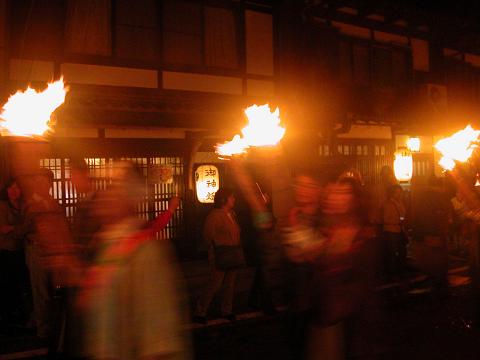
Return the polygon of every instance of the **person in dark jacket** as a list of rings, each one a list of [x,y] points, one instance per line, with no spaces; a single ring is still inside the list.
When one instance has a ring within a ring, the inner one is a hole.
[[[238,271],[237,269],[225,270],[218,268],[215,262],[215,246],[241,246],[240,233],[240,229],[233,208],[235,204],[235,197],[232,189],[222,188],[216,192],[214,200],[214,207],[207,217],[204,227],[203,235],[208,247],[208,257],[211,271],[209,280],[204,292],[200,297],[197,303],[194,316],[194,322],[206,323],[206,315],[211,302],[215,294],[222,288],[221,299],[221,313],[222,317],[234,322],[237,319],[233,313],[233,304],[235,281]]]

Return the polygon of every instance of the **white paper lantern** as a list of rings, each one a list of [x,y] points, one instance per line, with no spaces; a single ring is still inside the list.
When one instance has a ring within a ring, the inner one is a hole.
[[[196,169],[195,174],[195,178],[197,198],[199,202],[204,203],[213,203],[215,194],[218,190],[220,185],[219,182],[219,173],[217,167],[213,165],[201,165]]]

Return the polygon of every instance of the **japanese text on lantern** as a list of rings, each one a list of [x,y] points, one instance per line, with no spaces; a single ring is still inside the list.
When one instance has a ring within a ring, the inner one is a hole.
[[[196,169],[195,174],[195,178],[197,197],[198,201],[202,203],[213,203],[215,194],[219,188],[219,173],[217,167],[213,165],[201,165]]]

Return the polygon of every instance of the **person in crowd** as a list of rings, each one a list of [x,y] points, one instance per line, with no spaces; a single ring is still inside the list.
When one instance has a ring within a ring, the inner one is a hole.
[[[76,255],[83,267],[87,267],[92,263],[97,249],[92,240],[101,227],[100,219],[94,216],[93,210],[95,206],[95,201],[97,193],[92,185],[88,166],[83,157],[74,156],[69,159],[71,181],[75,191],[77,200],[75,212],[71,224],[72,237],[75,248]],[[70,359],[80,358],[84,347],[85,334],[83,333],[84,327],[84,321],[83,314],[76,309],[74,305],[77,293],[79,290],[77,282],[66,288],[64,301],[65,321],[65,332],[63,336],[64,341],[63,352],[64,356]]]
[[[190,359],[190,350],[188,337],[183,330],[186,312],[183,307],[184,300],[181,289],[182,282],[168,241],[155,241],[154,233],[166,225],[179,204],[179,198],[170,199],[169,208],[150,224],[139,218],[135,212],[136,206],[142,195],[142,180],[138,172],[131,164],[123,162],[115,165],[112,184],[104,191],[99,193],[92,211],[102,224],[101,228],[94,236],[99,247],[81,279],[76,301],[77,309],[84,314],[85,324],[85,339],[84,356],[91,359]]]
[[[234,175],[234,177],[249,208],[249,213],[248,220],[241,224],[243,238],[246,245],[247,257],[255,269],[254,278],[249,296],[248,303],[250,308],[256,310],[261,309],[266,315],[274,315],[277,311],[273,303],[271,285],[270,274],[275,261],[272,257],[277,248],[276,243],[275,220],[272,213],[271,198],[249,174],[248,169],[240,159],[231,159],[229,163],[229,167]]]
[[[307,354],[307,359],[345,359],[345,324],[362,306],[366,301],[373,286],[374,272],[374,254],[372,250],[374,231],[367,223],[367,215],[365,208],[363,190],[361,184],[353,177],[340,177],[338,181],[328,183],[324,190],[321,203],[322,215],[320,229],[322,240],[312,261],[314,268],[313,292],[312,297],[313,310],[310,327]]]
[[[3,326],[14,325],[12,324],[24,325],[28,315],[26,294],[28,294],[28,273],[25,265],[24,244],[24,240],[26,231],[23,218],[23,199],[21,190],[16,180],[12,178],[7,181],[5,187],[2,192],[2,199],[0,202],[0,287],[2,294],[0,297],[0,321]]]
[[[234,210],[235,200],[235,196],[232,189],[228,188],[220,188],[216,193],[214,199],[214,207],[208,215],[204,225],[203,235],[208,247],[208,256],[210,267],[210,277],[204,292],[200,297],[197,302],[194,314],[194,321],[200,323],[206,323],[207,319],[207,311],[214,296],[222,287],[221,298],[221,316],[226,319],[234,322],[237,318],[233,312],[233,302],[234,298],[235,282],[238,271],[237,266],[241,266],[241,262],[237,258],[243,256],[240,235],[240,228],[238,224]],[[223,266],[219,264],[221,255],[217,249],[225,249],[229,248],[236,252],[234,262],[229,266]]]
[[[254,229],[253,234],[253,254],[255,270],[255,274],[249,296],[249,307],[253,309],[259,309],[267,315],[273,315],[277,313],[273,298],[271,287],[270,272],[273,265],[271,258],[275,250],[276,237],[275,226],[275,220],[272,214],[270,196],[259,189],[265,208],[263,214],[268,214],[267,216],[257,212],[253,212],[252,217],[252,221]]]
[[[308,333],[308,327],[311,317],[313,281],[314,273],[313,261],[321,250],[324,238],[319,229],[321,217],[320,210],[320,201],[322,193],[322,187],[315,173],[308,168],[297,173],[293,179],[292,187],[294,203],[287,218],[279,224],[282,235],[282,244],[286,259],[286,272],[289,278],[287,282],[289,296],[289,318],[288,325],[293,352],[291,357],[296,358],[303,357],[306,349],[306,341]]]
[[[448,267],[448,259],[447,238],[452,221],[453,209],[450,201],[450,197],[447,193],[442,179],[432,176],[429,180],[427,189],[419,194],[418,206],[415,213],[414,226],[414,233],[416,238],[422,246],[423,252],[423,256],[416,261],[418,266],[424,271],[431,276],[435,289],[441,292],[446,292],[448,288],[448,281],[447,277]]]
[[[387,195],[387,199],[384,204],[383,209],[383,239],[386,250],[387,262],[386,274],[389,279],[397,278],[403,274],[406,268],[407,242],[407,236],[405,228],[406,214],[406,209],[403,200],[403,190],[400,185],[392,185],[388,188]]]
[[[388,165],[386,165],[381,168],[377,182],[371,187],[367,187],[366,194],[368,195],[366,201],[368,217],[368,223],[374,227],[375,233],[374,240],[376,257],[378,263],[376,271],[377,275],[377,280],[380,282],[387,280],[387,271],[388,265],[387,261],[388,257],[388,251],[383,236],[383,219],[384,221],[383,207],[387,199],[388,189],[393,185],[399,184],[398,183],[394,175],[393,169]]]
[[[286,224],[284,224],[283,233],[284,233],[283,244],[286,256],[290,264],[292,274],[294,278],[292,282],[293,289],[292,304],[292,310],[303,312],[307,311],[310,307],[309,303],[311,286],[310,282],[312,274],[311,260],[315,258],[323,240],[321,236],[318,236],[318,229],[320,218],[320,198],[322,191],[319,181],[314,174],[306,171],[296,175],[293,181],[294,205],[291,210]]]
[[[32,192],[27,200],[25,214],[25,219],[28,230],[25,249],[27,265],[29,269],[33,300],[33,310],[37,331],[37,336],[41,338],[49,338],[52,333],[54,318],[53,305],[54,297],[54,291],[63,287],[71,280],[67,277],[72,272],[68,269],[79,267],[74,257],[70,229],[64,211],[53,197],[49,193],[53,183],[53,173],[49,170],[42,168],[29,179]]]
[[[455,250],[459,256],[467,256],[468,252],[467,250],[473,239],[475,238],[476,234],[475,222],[470,219],[469,214],[470,210],[466,203],[464,194],[460,191],[457,190],[454,197],[450,200],[451,202],[453,213],[453,219],[451,235],[453,241],[455,245]]]
[[[84,261],[90,262],[95,252],[95,246],[92,242],[93,235],[100,229],[101,225],[100,221],[93,216],[92,209],[93,209],[97,192],[94,188],[91,180],[88,166],[84,159],[80,157],[72,157],[69,162],[70,167],[71,181],[75,188],[77,196],[77,201],[75,213],[73,217],[72,228],[72,234],[73,240],[77,247]]]
[[[389,188],[393,185],[399,184],[398,183],[395,178],[393,170],[390,166],[386,165],[381,168],[379,178],[379,182],[374,185],[373,189],[371,189],[369,209],[368,208],[369,216],[369,222],[375,225],[379,236],[382,232],[383,222],[383,206],[387,199],[387,193]]]

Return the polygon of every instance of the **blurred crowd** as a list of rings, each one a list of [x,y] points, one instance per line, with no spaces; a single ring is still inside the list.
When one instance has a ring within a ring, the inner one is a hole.
[[[166,226],[180,203],[179,198],[173,197],[169,202],[168,209],[148,223],[136,215],[137,204],[142,198],[143,178],[132,164],[125,162],[115,163],[111,182],[105,190],[95,191],[90,185],[88,168],[83,159],[72,159],[70,165],[72,169],[72,181],[81,199],[71,225],[67,220],[64,210],[50,194],[53,177],[52,171],[41,169],[27,179],[13,179],[6,184],[5,199],[1,204],[1,236],[0,241],[2,302],[1,311],[2,330],[13,324],[23,324],[47,342],[51,358],[84,359],[146,359],[163,357],[171,359],[190,359],[189,335],[185,331],[187,304],[174,255],[168,242],[156,240],[156,233]],[[23,195],[22,184],[31,192],[27,199]]]
[[[285,305],[290,315],[287,319],[295,358],[320,359],[344,359],[357,315],[370,310],[377,285],[392,282],[402,284],[413,268],[424,270],[431,278],[436,289],[443,291],[447,288],[448,250],[453,242],[461,250],[467,249],[471,266],[478,266],[478,250],[474,249],[480,209],[473,184],[446,182],[435,178],[412,199],[411,190],[398,184],[390,167],[382,168],[379,182],[371,187],[366,186],[359,171],[353,168],[317,171],[309,169],[296,171],[287,190],[293,199],[282,216],[274,216],[272,195],[262,190],[238,160],[231,160],[230,166],[240,192],[224,186],[216,192],[213,206],[203,224],[202,237],[208,253],[209,277],[197,299],[191,305],[170,242],[158,238],[157,233],[167,225],[180,203],[178,196],[170,199],[168,209],[149,222],[137,217],[136,208],[143,195],[144,178],[130,162],[115,163],[111,182],[104,191],[92,188],[87,165],[83,159],[70,159],[71,179],[79,198],[74,216],[69,223],[63,209],[51,195],[53,172],[42,168],[26,182],[20,178],[7,181],[0,206],[0,318],[3,331],[14,323],[36,331],[38,337],[48,340],[51,354],[68,359],[140,359],[160,358],[185,359],[193,357],[190,336],[185,325],[191,321],[208,325],[211,305],[218,292],[221,318],[235,323],[235,290],[237,275],[246,265],[255,268],[248,306],[274,316]],[[279,252],[284,276],[282,304],[274,297],[270,271],[272,252]],[[247,230],[234,212],[238,196],[245,200],[249,208],[251,245],[247,247],[244,240]]]

